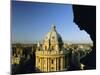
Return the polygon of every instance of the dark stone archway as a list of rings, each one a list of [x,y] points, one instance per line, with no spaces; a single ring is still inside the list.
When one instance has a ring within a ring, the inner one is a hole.
[[[81,62],[82,63],[87,66],[84,68],[87,69],[96,69],[96,6],[88,6],[84,5],[86,6],[80,5],[73,5],[73,11],[74,17],[74,21],[78,26],[80,29],[80,30],[84,30],[89,34],[91,39],[93,42],[93,47],[91,53],[82,59]]]

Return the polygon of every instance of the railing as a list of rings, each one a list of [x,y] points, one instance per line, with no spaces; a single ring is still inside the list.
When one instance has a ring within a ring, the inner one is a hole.
[[[61,54],[66,54],[68,52],[64,51],[36,51],[36,54],[44,55],[48,55]]]

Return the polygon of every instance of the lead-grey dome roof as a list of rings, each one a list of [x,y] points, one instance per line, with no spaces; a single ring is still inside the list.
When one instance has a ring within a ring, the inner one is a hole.
[[[56,26],[53,25],[50,32],[48,32],[44,40],[45,41],[50,41],[55,40],[55,42],[60,43],[62,43],[62,39],[60,35],[56,30]]]

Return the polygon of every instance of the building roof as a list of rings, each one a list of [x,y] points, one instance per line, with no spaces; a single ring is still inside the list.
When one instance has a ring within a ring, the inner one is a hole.
[[[62,39],[59,33],[57,32],[56,27],[55,25],[52,25],[51,30],[52,31],[48,32],[44,40],[45,41],[50,41],[55,40],[55,42],[60,43],[62,43]]]

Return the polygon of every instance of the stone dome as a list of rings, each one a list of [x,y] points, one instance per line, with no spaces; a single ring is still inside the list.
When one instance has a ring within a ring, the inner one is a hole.
[[[54,40],[55,43],[63,43],[62,40],[61,36],[60,35],[56,30],[56,26],[53,25],[50,32],[48,32],[44,40],[45,41],[49,41],[51,44]]]
[[[57,28],[53,25],[50,32],[49,31],[43,41],[43,43],[41,47],[39,47],[41,45],[38,44],[38,47],[40,48],[37,48],[36,53],[35,51],[36,57],[36,68],[37,68],[42,72],[49,72],[60,71],[64,71],[68,69],[68,66],[66,65],[70,64],[68,62],[67,53],[65,49],[63,48],[63,44],[61,36],[57,33],[56,29]]]

